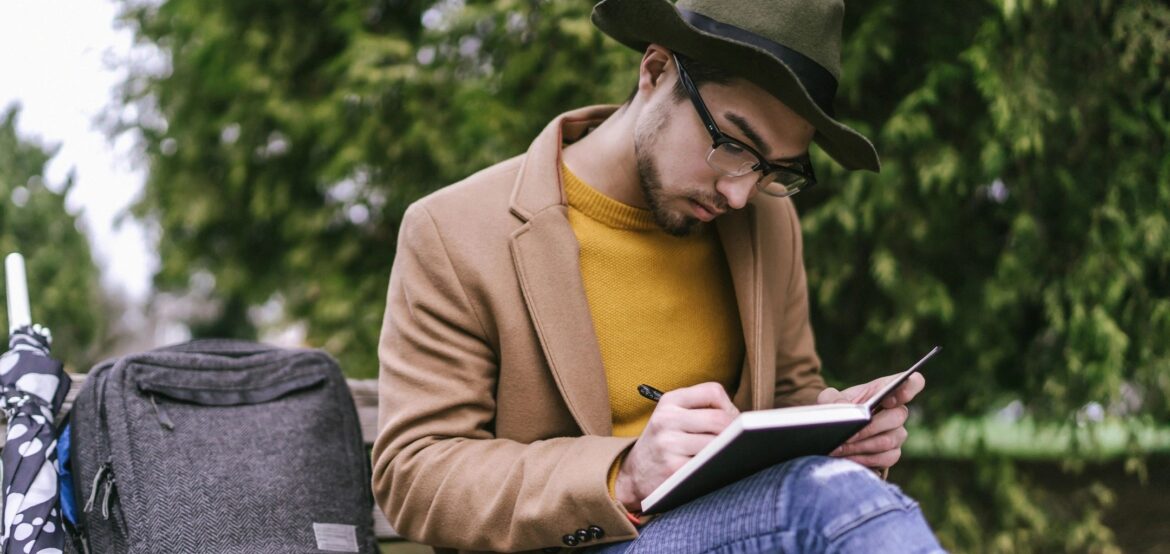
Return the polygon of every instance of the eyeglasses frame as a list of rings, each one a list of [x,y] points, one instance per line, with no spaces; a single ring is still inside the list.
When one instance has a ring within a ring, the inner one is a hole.
[[[755,186],[763,193],[778,197],[788,197],[813,186],[817,183],[811,162],[806,155],[787,161],[799,165],[800,169],[784,165],[770,163],[752,147],[722,132],[718,127],[695,85],[678,56],[672,52],[672,57],[678,70],[680,80],[707,131],[712,139],[711,152],[707,153],[708,165],[730,176],[736,176],[712,165],[710,161],[711,156],[722,144],[729,143],[743,149],[753,155],[758,160],[751,170],[761,172]],[[760,185],[766,177],[775,173],[788,173],[805,179],[806,183],[795,190],[784,194],[778,194],[766,191],[764,187]]]

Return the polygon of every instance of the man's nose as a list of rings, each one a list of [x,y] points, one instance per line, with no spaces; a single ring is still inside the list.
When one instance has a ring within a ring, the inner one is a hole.
[[[719,179],[716,184],[716,189],[726,200],[729,208],[738,210],[743,208],[749,202],[756,192],[755,184],[758,176],[753,172],[738,177],[724,176]]]

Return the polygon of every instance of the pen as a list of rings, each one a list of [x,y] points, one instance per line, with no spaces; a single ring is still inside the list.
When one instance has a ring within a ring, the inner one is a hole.
[[[637,387],[638,392],[644,397],[652,401],[657,402],[663,396],[663,392],[649,385],[642,384]]]

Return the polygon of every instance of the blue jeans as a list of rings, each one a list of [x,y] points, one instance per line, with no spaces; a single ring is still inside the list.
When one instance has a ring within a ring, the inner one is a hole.
[[[826,457],[805,457],[777,465],[658,516],[640,529],[640,536],[634,540],[597,546],[586,550],[589,554],[710,553],[876,553],[932,553],[943,552],[916,503],[893,485],[883,481],[871,471],[850,461]]]

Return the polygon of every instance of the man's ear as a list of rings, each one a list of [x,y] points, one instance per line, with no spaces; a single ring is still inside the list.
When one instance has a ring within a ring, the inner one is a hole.
[[[672,75],[674,71],[673,66],[672,52],[661,45],[655,44],[650,44],[644,54],[639,67],[638,93],[649,96],[664,83],[673,84],[673,80],[663,78]]]

